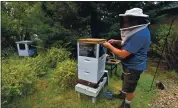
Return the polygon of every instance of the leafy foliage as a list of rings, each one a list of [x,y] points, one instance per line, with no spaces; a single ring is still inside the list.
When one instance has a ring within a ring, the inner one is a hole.
[[[152,48],[154,52],[155,52],[161,56],[162,56],[165,61],[166,61],[168,68],[172,70],[173,69],[178,70],[177,67],[178,59],[177,55],[178,55],[177,49],[178,51],[177,43],[178,45],[178,33],[175,28],[176,27],[172,27],[171,32],[170,30],[170,35],[168,36],[167,41],[166,40],[166,37],[168,33],[170,25],[164,24],[162,25],[160,25],[158,29],[157,29],[155,33],[156,37],[156,41],[152,44]],[[165,45],[165,49],[162,54],[162,50],[164,46]],[[165,44],[165,41],[167,42]]]
[[[5,58],[10,56],[13,55],[14,51],[15,53],[15,49],[12,47],[7,47],[7,48],[2,50],[1,55],[1,57]]]
[[[52,74],[51,78],[54,84],[55,84],[62,90],[66,89],[68,87],[73,87],[76,82],[77,77],[76,73],[77,69],[76,71],[77,64],[76,66],[76,61],[68,59],[67,59],[61,63],[58,63],[56,68]]]
[[[4,104],[9,102],[15,97],[26,95],[33,92],[35,90],[34,85],[36,81],[39,77],[41,77],[46,74],[49,70],[50,68],[54,68],[57,63],[65,64],[63,65],[65,66],[61,68],[65,68],[69,69],[64,71],[67,72],[72,72],[75,70],[76,66],[75,62],[72,60],[66,60],[69,58],[70,54],[71,53],[63,49],[52,48],[47,50],[47,52],[43,54],[40,54],[34,58],[33,57],[29,57],[23,58],[16,56],[15,55],[8,58],[3,59],[2,62],[2,89],[1,87],[2,94],[2,98],[3,102],[2,103]],[[69,74],[70,77],[73,74]]]
[[[32,40],[35,34],[41,40],[40,45],[47,47],[51,45],[56,41],[61,40],[65,42],[72,41],[75,41],[77,38],[91,35],[91,28],[98,29],[93,32],[99,32],[101,36],[100,37],[104,36],[108,36],[108,38],[112,38],[119,37],[119,29],[113,31],[113,27],[115,28],[119,28],[119,19],[118,14],[123,13],[128,9],[135,7],[139,7],[143,8],[144,12],[147,11],[151,16],[151,20],[158,17],[159,6],[160,8],[164,2],[157,2],[157,4],[154,2],[128,2],[116,1],[112,2],[2,2],[2,38],[3,48],[8,47],[8,45],[15,47],[14,41],[27,39]],[[74,49],[76,45],[72,42],[71,45]],[[97,27],[93,26],[96,25]]]
[[[54,68],[55,67],[56,67],[57,62],[61,62],[67,59],[67,57],[68,59],[71,53],[67,51],[67,50],[63,48],[59,49],[55,48],[52,48],[48,50],[47,53],[46,58],[47,60],[46,61],[49,66]]]
[[[37,73],[35,72],[31,66],[31,64],[28,64],[27,61],[29,61],[29,58],[26,59],[16,60],[11,59],[5,60],[2,61],[2,84],[1,88],[2,94],[1,94],[3,102],[1,103],[5,103],[10,100],[14,97],[18,95],[22,95],[31,92],[32,89],[33,91],[33,85],[37,77]]]

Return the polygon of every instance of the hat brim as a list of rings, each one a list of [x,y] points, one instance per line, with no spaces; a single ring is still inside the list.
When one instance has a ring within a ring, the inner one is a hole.
[[[145,14],[140,15],[128,14],[119,14],[119,16],[124,16],[122,17],[127,16],[132,16],[139,17],[143,17],[148,18],[149,16]]]

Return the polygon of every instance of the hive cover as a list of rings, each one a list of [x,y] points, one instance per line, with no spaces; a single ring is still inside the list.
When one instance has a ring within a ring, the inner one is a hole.
[[[92,38],[86,38],[84,39],[79,39],[78,42],[81,43],[95,44],[100,44],[105,42],[107,40],[105,39]]]

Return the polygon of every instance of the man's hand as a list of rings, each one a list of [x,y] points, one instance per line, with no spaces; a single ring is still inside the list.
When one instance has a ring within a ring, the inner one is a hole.
[[[106,42],[102,44],[104,45],[104,46],[110,50],[115,54],[124,59],[130,55],[133,53],[131,53],[126,50],[122,50],[114,47],[108,42]]]
[[[111,39],[107,41],[111,44],[119,44],[120,46],[121,40],[117,40]]]
[[[109,49],[109,47],[112,45],[108,42],[106,42],[102,44],[104,45],[104,46]]]

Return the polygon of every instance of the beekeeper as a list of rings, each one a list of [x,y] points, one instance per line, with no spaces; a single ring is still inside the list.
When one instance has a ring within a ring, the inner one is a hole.
[[[107,42],[104,43],[104,46],[120,57],[123,69],[123,72],[121,77],[122,81],[122,89],[119,94],[114,94],[113,96],[117,98],[124,99],[123,103],[121,104],[120,108],[130,108],[130,104],[132,100],[135,96],[134,92],[136,88],[138,80],[139,80],[140,76],[145,69],[146,71],[147,59],[147,54],[150,44],[150,32],[148,26],[150,24],[148,20],[149,15],[143,14],[143,13],[142,9],[138,8],[135,8],[128,10],[123,14],[119,14],[120,18],[121,18],[120,22],[121,26],[120,31],[122,40],[116,40],[112,39]],[[119,41],[123,48],[119,49],[114,47],[110,44],[117,44],[119,43]]]

